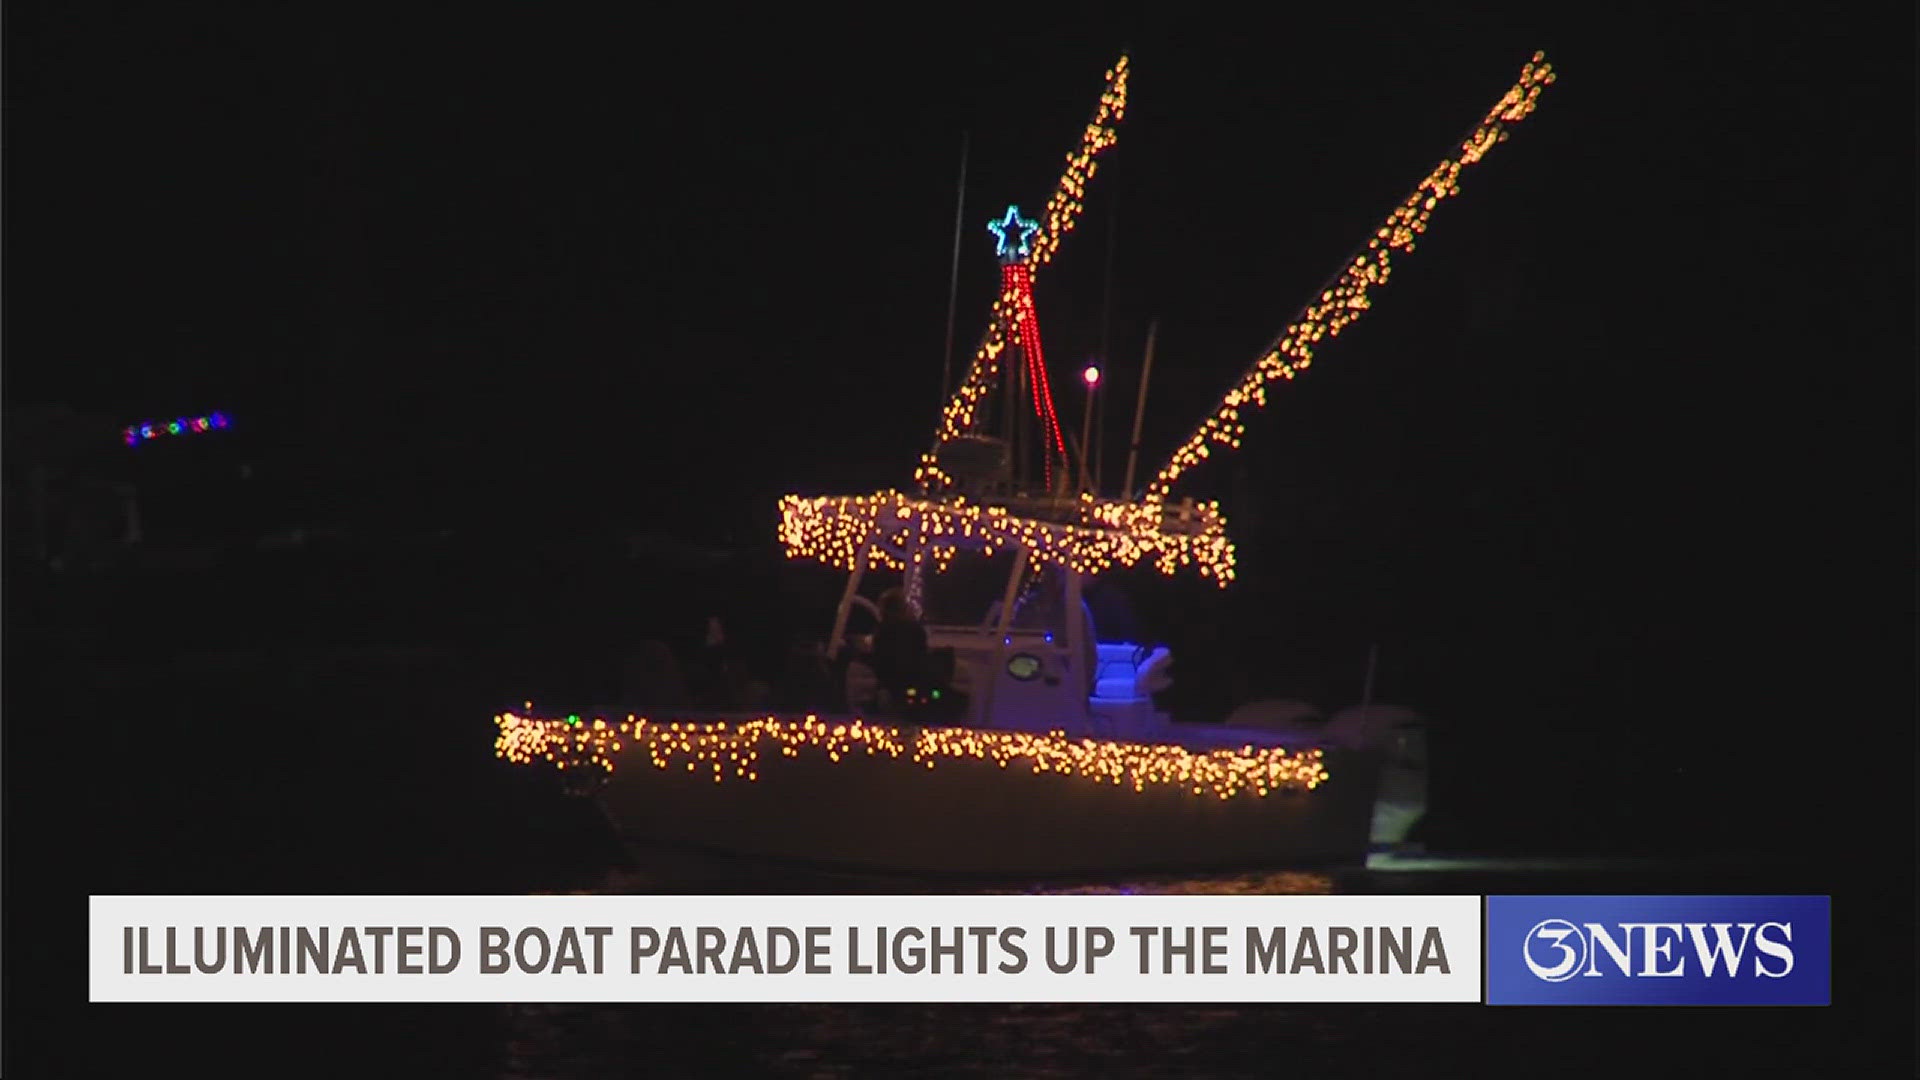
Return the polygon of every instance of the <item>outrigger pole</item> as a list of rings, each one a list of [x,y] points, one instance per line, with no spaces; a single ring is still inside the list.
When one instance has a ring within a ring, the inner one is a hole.
[[[1533,111],[1541,91],[1555,79],[1543,52],[1535,52],[1514,84],[1354,252],[1221,399],[1219,405],[1171,456],[1143,493],[1146,500],[1160,503],[1183,473],[1210,456],[1209,443],[1237,449],[1246,426],[1240,410],[1264,407],[1269,383],[1292,379],[1310,367],[1318,341],[1334,337],[1373,306],[1369,292],[1388,282],[1395,254],[1410,254],[1440,202],[1459,193],[1461,172],[1479,161]]]

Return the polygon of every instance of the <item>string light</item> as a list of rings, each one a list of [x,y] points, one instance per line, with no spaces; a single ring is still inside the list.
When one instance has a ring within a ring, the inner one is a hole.
[[[1239,411],[1244,406],[1265,406],[1267,385],[1277,380],[1291,380],[1311,365],[1316,344],[1336,336],[1371,307],[1370,289],[1385,284],[1392,270],[1391,253],[1412,251],[1440,201],[1459,193],[1459,176],[1466,167],[1478,163],[1493,146],[1509,137],[1509,126],[1524,120],[1534,110],[1540,92],[1556,78],[1542,52],[1536,52],[1517,80],[1465,138],[1457,155],[1443,160],[1386,219],[1369,240],[1366,249],[1349,261],[1332,284],[1323,290],[1225,396],[1217,408],[1175,452],[1148,487],[1146,501],[1157,502],[1183,473],[1209,456],[1211,443],[1237,449],[1246,430]]]
[[[1013,296],[1012,319],[1016,330],[1015,341],[1025,354],[1035,413],[1045,427],[1042,433],[1052,435],[1051,451],[1043,455],[1045,490],[1052,490],[1052,458],[1056,452],[1064,462],[1066,454],[1064,441],[1058,423],[1043,354],[1036,311],[1031,288],[1031,267],[1024,263],[1011,261],[1002,264],[1003,293]]]
[[[1009,311],[1015,330],[1014,340],[1025,354],[1035,414],[1053,437],[1051,450],[1043,456],[1046,488],[1051,489],[1053,453],[1057,452],[1064,462],[1066,453],[1056,416],[1043,356],[1036,311],[1031,292],[1031,267],[1024,262],[1031,254],[1030,239],[1039,229],[1039,223],[1021,216],[1017,205],[1010,205],[1003,217],[989,221],[988,228],[996,237],[996,251],[1002,266],[1002,295],[1013,300]]]
[[[1117,141],[1117,124],[1124,118],[1129,60],[1124,55],[1105,74],[1105,84],[1092,120],[1083,131],[1079,146],[1066,156],[1066,167],[1046,205],[1033,237],[1021,236],[1027,251],[1022,261],[1027,268],[1025,287],[1030,293],[1033,272],[1053,259],[1065,234],[1074,228],[1084,207],[1085,186],[1097,170],[1097,157]],[[975,421],[978,404],[989,392],[1000,370],[999,357],[1007,343],[1005,321],[1019,311],[1020,295],[1004,278],[1001,295],[993,304],[986,334],[942,413],[933,450],[923,454],[913,479],[924,488],[948,488],[953,480],[936,465],[937,448],[970,431]]]
[[[1117,141],[1116,126],[1124,117],[1129,59],[1123,55],[1105,74],[1105,85],[1093,118],[1083,130],[1080,145],[1066,156],[1066,167],[1043,211],[1040,231],[1034,242],[1031,262],[1043,266],[1051,261],[1066,233],[1072,231],[1083,210],[1086,185],[1097,170],[1097,157]]]
[[[1312,790],[1330,779],[1321,749],[1292,753],[1282,747],[1223,749],[1198,754],[1180,746],[1067,737],[1061,730],[1040,734],[951,727],[919,729],[908,735],[899,727],[807,717],[795,720],[768,716],[740,722],[655,721],[630,714],[623,720],[537,718],[509,712],[496,715],[495,756],[517,765],[547,764],[604,778],[613,775],[623,761],[643,761],[655,770],[712,782],[757,782],[768,763],[778,758],[823,757],[832,765],[865,758],[925,773],[941,763],[979,762],[1035,776],[1066,777],[1143,792],[1151,788],[1171,788],[1223,800],[1240,795],[1263,797],[1280,790]]]
[[[781,502],[780,537],[789,558],[810,558],[843,570],[878,566],[899,572],[930,561],[936,572],[944,572],[960,548],[994,551],[1023,547],[1033,562],[1085,575],[1147,563],[1169,576],[1188,566],[1224,587],[1235,577],[1235,551],[1217,502],[1166,507],[1098,500],[1087,494],[1068,504],[1070,521],[1044,521],[1013,514],[1004,507],[916,498],[894,490],[866,496],[839,497],[787,495]]]
[[[125,445],[130,446],[165,436],[202,433],[213,430],[227,428],[230,422],[223,412],[215,412],[205,416],[177,418],[171,421],[148,421],[127,426],[122,433],[122,439]]]

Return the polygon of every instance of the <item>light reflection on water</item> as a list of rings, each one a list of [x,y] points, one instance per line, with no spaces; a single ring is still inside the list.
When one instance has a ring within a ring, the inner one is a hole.
[[[662,1076],[752,1075],[818,1077],[921,1075],[1056,1077],[1124,1073],[1150,1063],[1187,1076],[1271,1075],[1242,1055],[1284,1031],[1337,1043],[1377,1026],[1370,1022],[1351,1026],[1263,1005],[987,1005],[915,1004],[626,1005],[561,1004],[504,1007],[507,1035],[500,1077],[506,1080],[626,1074]],[[1215,875],[1152,877],[1125,881],[959,887],[891,878],[811,871],[770,874],[750,867],[680,855],[607,873],[587,894],[759,893],[1316,895],[1335,892],[1341,881],[1332,873],[1288,870]]]
[[[1150,879],[1116,884],[1085,884],[1069,886],[1037,886],[1026,889],[980,890],[989,893],[1015,892],[1033,894],[1132,895],[1313,895],[1330,894],[1336,891],[1336,879],[1332,874],[1306,871],[1272,871],[1229,875]]]
[[[602,881],[591,888],[536,891],[533,895],[589,895],[742,894],[791,895],[823,894],[1060,895],[1326,895],[1342,891],[1340,878],[1331,873],[1310,871],[1261,871],[1223,875],[1149,878],[1118,882],[1033,883],[1026,885],[951,885],[912,879],[821,872],[783,875],[776,880],[745,877],[723,875],[665,878],[651,871],[623,870],[607,872]]]
[[[602,871],[597,878],[567,892],[595,895],[805,895],[809,894],[994,895],[1020,894],[1099,895],[1321,895],[1350,890],[1355,873],[1291,870],[1145,876],[1116,881],[1098,880],[961,883],[870,873],[813,869],[728,858],[724,856],[664,848],[650,850],[632,849],[632,863]]]
[[[1406,1037],[1369,1035],[1387,1026],[1378,1008],[1354,1009],[1340,1019],[1280,1006],[978,1005],[793,1005],[748,1006],[517,1006],[510,1009],[513,1032],[499,1075],[503,1080],[631,1075],[652,1077],[741,1075],[809,1077],[894,1076],[1062,1077],[1095,1075],[1273,1076],[1276,1051],[1295,1061],[1338,1057],[1363,1040],[1371,1049],[1355,1063],[1410,1060]],[[1315,1070],[1310,1075],[1348,1075],[1344,1070]]]

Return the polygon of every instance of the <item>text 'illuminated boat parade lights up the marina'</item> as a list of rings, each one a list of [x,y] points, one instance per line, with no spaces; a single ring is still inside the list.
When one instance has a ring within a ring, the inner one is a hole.
[[[1059,731],[1042,734],[962,728],[926,728],[904,735],[901,728],[855,721],[830,723],[811,715],[796,721],[771,716],[740,722],[655,721],[630,715],[623,720],[533,717],[504,712],[497,716],[496,756],[515,764],[551,763],[560,769],[588,769],[611,775],[618,757],[629,748],[643,751],[652,767],[709,776],[714,780],[758,781],[764,754],[796,759],[804,753],[837,764],[857,758],[883,759],[919,771],[933,770],[940,760],[991,762],[1003,769],[1018,765],[1033,776],[1066,777],[1143,792],[1158,787],[1226,800],[1240,794],[1261,797],[1282,790],[1311,790],[1329,779],[1320,749],[1291,754],[1286,749],[1244,747],[1196,753],[1179,746],[1067,737]]]

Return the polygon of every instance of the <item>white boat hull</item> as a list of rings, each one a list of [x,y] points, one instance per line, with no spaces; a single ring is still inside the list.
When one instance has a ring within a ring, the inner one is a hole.
[[[661,770],[638,748],[628,748],[594,795],[615,827],[629,839],[816,866],[954,877],[1037,877],[1365,863],[1380,771],[1379,754],[1329,749],[1324,760],[1328,778],[1312,789],[1240,790],[1227,797],[1167,785],[1100,782],[1084,776],[1035,772],[1029,763],[963,758],[941,758],[931,766],[859,751],[836,762],[817,754],[763,757],[752,781],[678,763]]]

